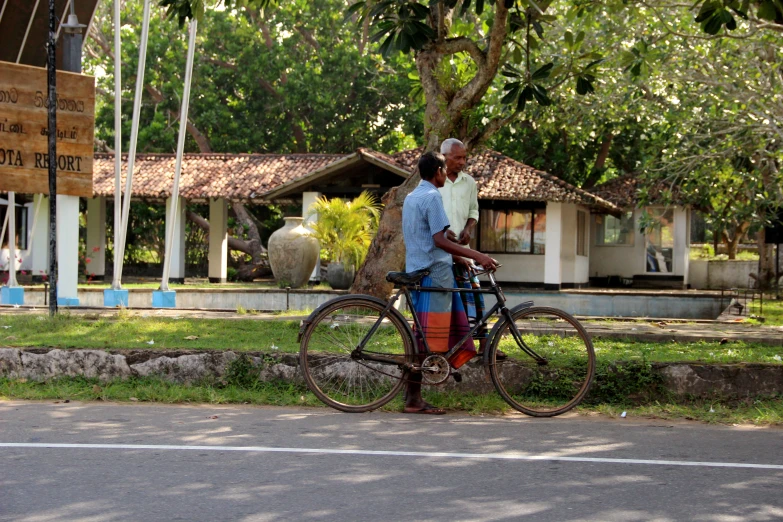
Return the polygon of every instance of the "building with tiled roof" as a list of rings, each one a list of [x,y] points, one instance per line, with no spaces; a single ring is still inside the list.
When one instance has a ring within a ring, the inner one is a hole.
[[[595,242],[590,262],[591,281],[593,285],[652,287],[687,287],[690,283],[690,242],[691,210],[678,186],[663,182],[647,187],[648,201],[642,206],[640,190],[643,182],[638,175],[626,174],[592,188],[591,192],[625,210],[621,215],[596,215],[592,216]],[[657,224],[644,230],[640,227],[651,219]],[[664,192],[670,193],[670,198],[662,198]]]
[[[574,186],[548,173],[536,169],[493,150],[485,150],[469,155],[465,170],[476,180],[479,200],[547,202],[572,203],[583,204],[600,211],[617,212],[619,208],[597,195]],[[422,149],[415,149],[394,154],[392,158],[412,171],[415,167]]]
[[[648,239],[635,229],[633,220],[620,223],[619,219],[626,201],[615,191],[586,191],[492,150],[485,150],[470,155],[465,169],[477,182],[480,218],[472,245],[496,258],[504,265],[497,274],[499,280],[554,289],[585,286],[593,276],[631,278],[639,275],[650,275],[645,269]],[[365,190],[381,195],[414,174],[421,149],[405,151],[390,155],[363,148],[349,154],[187,154],[183,156],[180,195],[185,201],[210,202],[209,225],[225,223],[226,209],[231,201],[256,204],[275,202],[301,203],[304,210],[319,196],[351,198]],[[134,169],[133,196],[162,202],[170,198],[176,159],[173,154],[137,154]],[[88,215],[103,215],[106,204],[114,197],[114,155],[96,153],[94,164],[94,198],[88,201]],[[680,244],[683,240],[677,231],[677,248],[662,245],[656,263],[661,275],[681,275],[687,263]],[[663,210],[660,218],[679,231],[686,216],[678,211]],[[224,279],[225,268],[210,264],[210,278]],[[172,278],[184,276],[184,263],[172,269]],[[128,157],[123,156],[123,189]],[[178,206],[182,224],[185,218],[183,204]],[[627,197],[634,192],[619,182]]]
[[[204,154],[187,154],[183,156],[179,191],[181,196],[189,201],[204,202],[211,198],[223,198],[230,201],[247,202],[265,202],[263,195],[284,183],[298,179],[346,156],[339,154],[241,154],[208,153]],[[137,154],[135,160],[132,192],[135,198],[166,199],[171,195],[176,158],[175,154]],[[93,189],[96,196],[114,197],[115,188],[114,154],[94,154]],[[127,167],[127,155],[122,156],[122,186],[124,190]]]
[[[625,174],[589,189],[591,193],[624,209],[633,209],[640,203],[640,190],[643,186],[643,180],[637,174]],[[646,189],[651,203],[656,204],[663,203],[663,191],[670,192],[673,202],[679,205],[685,204],[685,199],[678,186],[661,181]]]

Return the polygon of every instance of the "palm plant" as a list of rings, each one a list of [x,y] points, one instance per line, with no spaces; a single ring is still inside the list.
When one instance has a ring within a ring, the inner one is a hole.
[[[306,215],[306,219],[317,213],[317,221],[308,225],[313,231],[313,236],[319,240],[322,249],[326,250],[330,261],[342,263],[348,268],[355,269],[363,263],[376,230],[380,215],[381,206],[378,201],[377,197],[364,190],[359,196],[349,202],[339,198],[328,199],[325,195],[311,205]]]

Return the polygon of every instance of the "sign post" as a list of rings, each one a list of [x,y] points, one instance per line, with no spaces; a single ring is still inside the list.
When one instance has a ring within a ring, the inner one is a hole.
[[[56,23],[55,0],[49,0],[49,36],[47,48],[47,74],[48,96],[48,154],[49,216],[49,314],[53,317],[57,312],[57,274],[56,215],[57,174],[56,113],[57,102],[56,93]]]

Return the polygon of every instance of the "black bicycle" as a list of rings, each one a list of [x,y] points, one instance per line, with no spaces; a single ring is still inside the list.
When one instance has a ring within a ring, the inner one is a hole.
[[[423,384],[442,385],[454,372],[449,362],[450,357],[498,313],[487,340],[483,361],[499,394],[516,410],[535,417],[550,417],[569,411],[581,401],[589,390],[595,372],[595,357],[593,345],[584,327],[572,315],[554,308],[533,306],[533,301],[523,303],[511,309],[507,308],[505,295],[494,279],[494,271],[482,271],[489,277],[490,287],[483,289],[449,289],[421,287],[420,282],[430,272],[422,270],[411,273],[389,272],[386,279],[400,288],[388,301],[365,295],[348,295],[335,298],[317,308],[301,325],[299,333],[300,349],[300,366],[308,386],[319,399],[331,407],[347,412],[366,412],[383,406],[397,396],[411,372],[421,372]],[[497,301],[447,353],[432,353],[411,305],[411,290],[430,292],[477,292],[494,295]],[[407,312],[403,313],[395,307],[401,296],[405,297]]]

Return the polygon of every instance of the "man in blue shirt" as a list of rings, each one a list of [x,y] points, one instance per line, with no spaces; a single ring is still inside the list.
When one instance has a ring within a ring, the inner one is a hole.
[[[406,251],[406,273],[424,269],[430,272],[420,284],[427,287],[456,288],[452,267],[457,258],[473,259],[486,269],[496,268],[496,263],[491,257],[451,241],[445,236],[450,226],[438,188],[443,187],[446,179],[446,167],[444,155],[434,152],[428,152],[419,159],[418,168],[422,181],[406,198],[403,205],[402,225]],[[412,292],[413,305],[430,349],[434,353],[444,353],[470,330],[461,298],[456,293]],[[446,412],[427,403],[421,397],[421,373],[410,375],[406,395],[404,413],[442,414]],[[473,341],[469,340],[452,356],[451,365],[458,367],[476,354]]]

